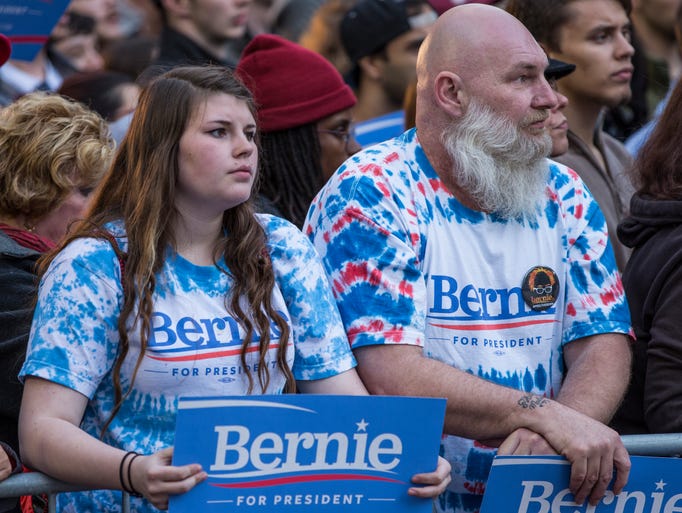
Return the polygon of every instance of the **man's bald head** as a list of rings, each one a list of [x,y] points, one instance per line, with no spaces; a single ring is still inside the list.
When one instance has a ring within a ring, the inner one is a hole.
[[[450,9],[440,16],[420,50],[418,62],[418,71],[420,80],[436,76],[441,70],[449,70],[455,72],[465,81],[472,76],[478,76],[508,59],[508,55],[518,51],[526,52],[528,44],[539,52],[543,52],[530,33],[521,22],[500,8],[484,4],[474,4],[460,5]]]
[[[421,48],[419,59],[426,72],[436,73],[445,67],[459,69],[463,66],[469,64],[473,56],[480,58],[491,49],[497,48],[495,29],[502,34],[508,29],[502,25],[512,22],[501,9],[482,4],[467,4],[448,10],[437,20],[427,40]]]

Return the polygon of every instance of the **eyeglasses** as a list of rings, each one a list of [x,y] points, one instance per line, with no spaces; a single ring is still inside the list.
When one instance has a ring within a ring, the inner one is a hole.
[[[534,292],[539,295],[544,294],[549,294],[553,291],[553,286],[551,285],[546,285],[548,286],[540,287],[534,287]]]
[[[318,133],[325,133],[330,134],[337,138],[344,143],[344,148],[347,154],[352,154],[349,148],[349,143],[353,136],[354,131],[354,127],[351,126],[344,130],[318,129]]]

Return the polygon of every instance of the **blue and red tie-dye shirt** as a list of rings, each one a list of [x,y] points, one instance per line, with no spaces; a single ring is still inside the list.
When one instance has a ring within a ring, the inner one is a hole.
[[[557,395],[564,374],[563,346],[576,339],[602,333],[630,333],[629,311],[609,241],[604,217],[576,172],[548,159],[547,201],[535,221],[505,219],[464,207],[446,188],[424,154],[413,129],[399,137],[367,149],[347,160],[312,203],[304,229],[323,259],[352,348],[378,344],[409,344],[423,347],[426,355],[493,382],[549,397]],[[477,511],[494,450],[464,439],[448,436],[443,440],[443,452],[453,465],[453,483],[439,501],[441,511]]]

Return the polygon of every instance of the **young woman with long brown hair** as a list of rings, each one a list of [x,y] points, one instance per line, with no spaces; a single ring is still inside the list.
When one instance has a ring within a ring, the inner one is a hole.
[[[307,239],[289,222],[266,214],[254,215],[249,201],[258,166],[257,130],[251,93],[224,67],[179,67],[155,79],[142,94],[130,128],[83,224],[45,261],[26,363],[21,371],[26,381],[20,421],[21,447],[28,464],[59,479],[104,490],[64,495],[60,511],[118,511],[117,488],[143,495],[133,502],[135,512],[167,508],[169,495],[183,493],[207,477],[198,464],[174,467],[171,462],[177,396],[182,395],[235,395],[292,392],[367,394],[354,369],[355,364],[321,264]],[[409,492],[423,497],[437,495],[449,481],[449,468],[441,462],[438,470],[419,479],[428,486]]]

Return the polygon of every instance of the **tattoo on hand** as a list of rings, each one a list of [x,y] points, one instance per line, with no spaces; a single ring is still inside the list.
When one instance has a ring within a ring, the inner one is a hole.
[[[549,403],[549,400],[546,398],[528,394],[530,395],[523,396],[518,402],[519,406],[525,409],[533,409],[541,407]]]

